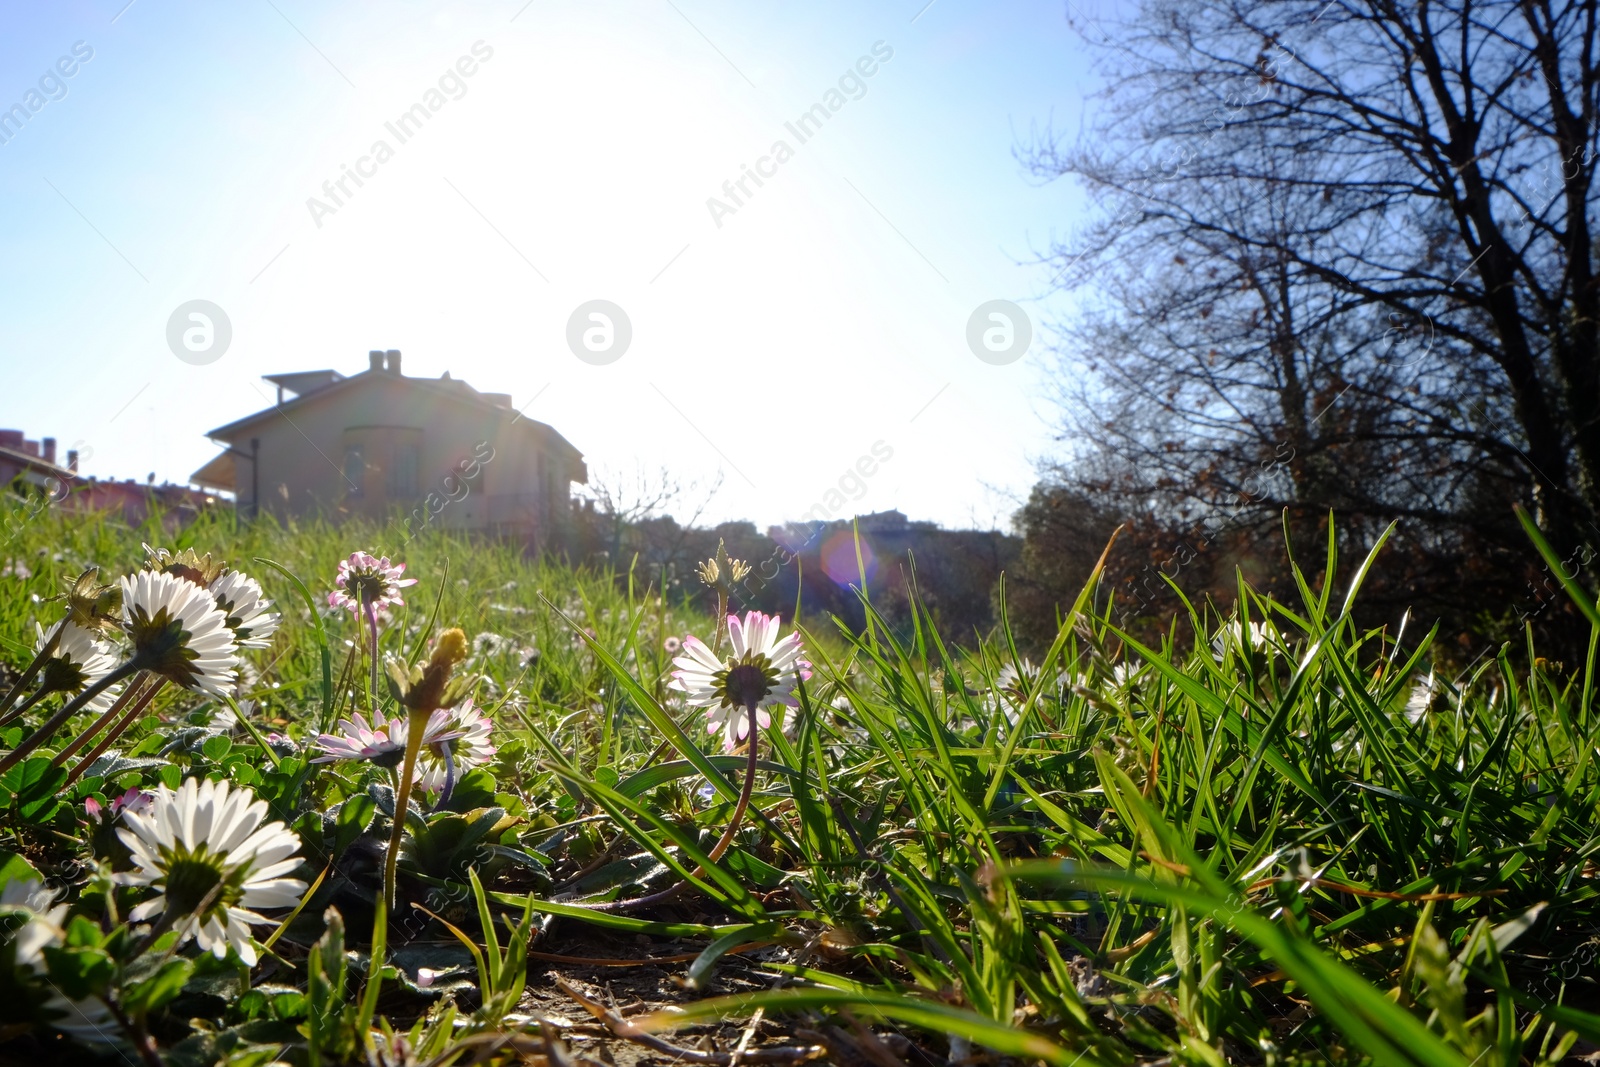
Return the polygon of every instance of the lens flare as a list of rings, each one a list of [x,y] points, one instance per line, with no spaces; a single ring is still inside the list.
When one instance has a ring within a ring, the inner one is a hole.
[[[863,571],[868,585],[873,580],[877,568],[876,557],[867,538],[862,537],[860,541],[860,558],[858,563],[856,537],[853,531],[845,530],[832,535],[823,544],[820,552],[823,570],[837,585],[844,586],[861,584]]]

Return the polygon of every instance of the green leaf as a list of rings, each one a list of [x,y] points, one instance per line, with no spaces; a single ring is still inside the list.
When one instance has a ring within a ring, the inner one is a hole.
[[[697,776],[700,772],[696,765],[686,760],[677,760],[653,765],[635,773],[615,784],[616,791],[625,796],[637,798],[659,786],[675,780]],[[735,774],[742,773],[748,764],[744,756],[709,755],[706,760],[722,771]],[[798,772],[791,767],[771,761],[758,760],[758,771],[798,778]]]
[[[1284,927],[1234,903],[1198,889],[1152,881],[1138,875],[1107,869],[1081,867],[1069,861],[1029,861],[1003,869],[1000,876],[1032,882],[1057,882],[1105,890],[1121,890],[1131,897],[1202,913],[1233,929],[1260,947],[1347,1037],[1385,1067],[1467,1067],[1468,1060],[1446,1044],[1422,1022],[1362,978],[1356,971]]]
[[[723,935],[714,940],[692,963],[685,978],[685,986],[695,990],[701,989],[717,962],[732,949],[749,942],[773,938],[781,935],[783,928],[776,923],[763,923],[749,926]]]
[[[570,626],[578,637],[586,643],[595,657],[611,674],[620,688],[646,716],[654,727],[672,743],[685,758],[696,766],[718,792],[728,801],[737,801],[740,791],[711,763],[706,755],[689,737],[646,688],[602,645],[583,628],[569,618],[541,592],[539,599]]]
[[[50,758],[45,757],[28,758],[7,772],[0,784],[11,796],[19,815],[28,822],[46,822],[64,803],[58,794],[68,774],[66,767],[52,766]]]
[[[155,973],[142,980],[125,987],[122,995],[125,1009],[134,1014],[148,1013],[161,1007],[176,997],[183,989],[194,969],[194,962],[188,958],[176,957],[163,962]]]
[[[340,1062],[344,1053],[353,1048],[355,1033],[346,1023],[350,1010],[346,1004],[346,987],[348,976],[348,963],[344,948],[344,929],[342,917],[336,908],[330,907],[324,913],[325,932],[308,952],[306,995],[307,1004],[306,1029],[311,1062],[316,1065],[324,1055],[333,1062]],[[374,995],[378,984],[377,975],[373,975],[368,982],[368,993]],[[383,897],[379,895],[380,912]]]
[[[1113,1067],[1106,1061],[1092,1056],[1089,1052],[1073,1052],[1038,1034],[996,1022],[968,1010],[933,1000],[876,991],[808,987],[713,998],[636,1018],[636,1025],[648,1030],[660,1030],[732,1016],[747,1016],[760,1008],[771,1012],[812,1010],[819,1008],[839,1009],[870,1019],[895,1019],[938,1033],[958,1035],[1002,1054],[1042,1060],[1054,1067]]]
[[[1527,534],[1550,569],[1574,603],[1594,627],[1600,628],[1600,613],[1594,601],[1574,580],[1578,568],[1574,567],[1572,576],[1568,574],[1565,564],[1532,519],[1520,505],[1514,505],[1513,509]]]
[[[255,556],[255,561],[278,571],[292,583],[307,608],[307,616],[315,633],[320,655],[322,701],[323,709],[319,721],[319,729],[324,732],[331,728],[333,709],[333,684],[331,668],[331,656],[326,629],[315,599],[303,581],[282,565],[270,559]]]
[[[485,768],[475,768],[463,774],[456,784],[448,806],[451,810],[464,811],[493,806],[504,807],[499,801],[496,794],[497,784],[493,775]]]
[[[786,872],[763,861],[746,851],[735,848],[728,851],[722,858],[721,862],[730,870],[747,878],[755,884],[763,888],[773,888],[781,884],[788,876]]]
[[[113,980],[116,970],[115,963],[106,952],[98,948],[82,948],[45,946],[42,952],[50,982],[64,995],[70,999],[79,1000],[104,992]]]
[[[646,920],[619,914],[597,911],[576,905],[486,890],[485,897],[490,902],[519,911],[530,902],[534,911],[578,919],[603,927],[628,933],[676,938],[715,937],[732,930],[747,928],[747,923],[724,925]],[[472,892],[469,885],[426,876],[417,879],[424,884],[458,892]]]
[[[41,873],[20,855],[0,850],[0,888],[14,881],[43,881]]]
[[[341,805],[335,818],[333,854],[341,853],[366,831],[376,816],[378,807],[376,802],[368,793],[361,793],[348,798]]]

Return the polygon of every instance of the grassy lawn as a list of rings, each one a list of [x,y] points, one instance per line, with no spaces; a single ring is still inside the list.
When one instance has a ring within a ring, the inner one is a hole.
[[[179,535],[15,509],[0,551],[0,694],[19,680],[46,629],[93,598],[55,599],[86,572],[106,586],[148,564],[142,541],[165,550],[166,601],[194,590],[204,554],[257,581],[282,621],[208,690],[182,648],[202,643],[204,622],[175,623],[102,600],[104,666],[127,666],[117,695],[42,730],[74,698],[47,669],[18,689],[0,731],[11,764],[0,779],[6,954],[0,961],[0,1056],[38,1062],[305,1064],[627,1063],[1472,1064],[1557,1064],[1600,1050],[1600,732],[1590,663],[1548,663],[1529,641],[1484,657],[1459,677],[1431,667],[1429,632],[1358,629],[1350,615],[1370,559],[1316,558],[1296,603],[1273,603],[1246,588],[1224,616],[1200,604],[1154,649],[1120,634],[1087,591],[1046,657],[1025,661],[1003,627],[982,639],[869,618],[864,632],[809,626],[787,708],[777,650],[659,594],[644,574],[619,579],[428,531],[405,547],[403,600],[369,624],[361,609],[329,604],[341,559],[377,546],[377,529],[202,520]],[[709,710],[737,727],[754,699],[769,722],[751,748],[672,683],[692,635],[721,663],[729,706]],[[275,872],[226,831],[244,812],[242,790],[265,805],[251,824],[297,839]],[[225,782],[239,804],[209,810],[192,780]]]

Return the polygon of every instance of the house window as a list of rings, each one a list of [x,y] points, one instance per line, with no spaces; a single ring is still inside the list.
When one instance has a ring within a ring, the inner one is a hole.
[[[365,472],[365,464],[362,449],[357,446],[346,447],[344,459],[344,475],[348,496],[360,496],[364,494]]]
[[[388,483],[388,492],[391,497],[411,497],[417,494],[420,447],[414,443],[401,443],[396,446]]]

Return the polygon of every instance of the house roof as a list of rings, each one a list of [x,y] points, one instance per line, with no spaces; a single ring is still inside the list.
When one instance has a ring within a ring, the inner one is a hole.
[[[234,455],[231,451],[224,451],[190,476],[190,481],[204,488],[229,491],[236,491],[237,472]]]
[[[265,380],[277,385],[284,391],[297,396],[304,395],[344,379],[343,375],[333,370],[317,370],[315,371],[292,372],[263,376]]]
[[[358,389],[378,379],[403,382],[407,387],[424,391],[443,400],[469,405],[496,418],[506,420],[508,425],[521,425],[568,455],[582,469],[582,453],[550,425],[522,416],[511,407],[509,394],[483,394],[461,379],[452,379],[447,371],[440,379],[412,377],[385,370],[370,369],[347,377],[337,377],[291,399],[207,432],[207,438],[234,443],[247,437],[250,429],[275,416],[292,417],[295,411],[313,402],[320,403],[340,393]],[[268,376],[266,380],[282,385],[287,392],[293,388],[285,379],[304,378],[335,373],[318,371]]]
[[[37,455],[25,451],[0,445],[0,462],[17,467],[22,473],[23,480],[42,485],[46,478],[55,477],[61,480],[70,480],[77,477],[76,473],[70,469],[48,461]]]

